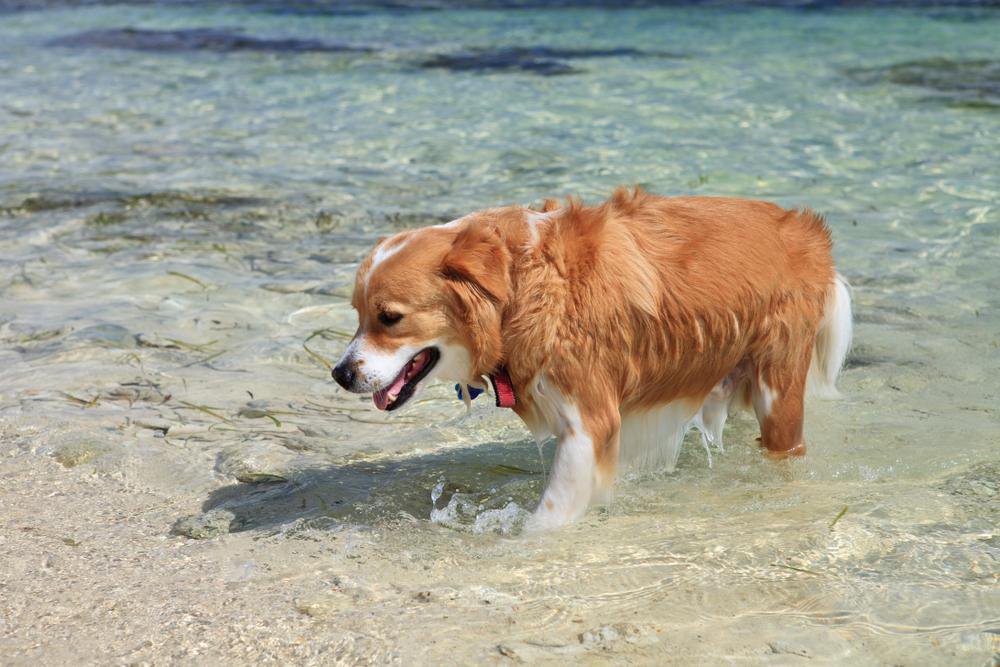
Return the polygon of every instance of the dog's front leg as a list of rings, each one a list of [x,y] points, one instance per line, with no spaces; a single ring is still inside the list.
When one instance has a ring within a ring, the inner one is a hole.
[[[556,429],[558,442],[550,476],[537,509],[527,523],[527,530],[543,530],[559,527],[580,518],[600,492],[608,491],[613,483],[618,459],[620,419],[616,406],[581,411],[575,404],[561,405],[559,424]]]

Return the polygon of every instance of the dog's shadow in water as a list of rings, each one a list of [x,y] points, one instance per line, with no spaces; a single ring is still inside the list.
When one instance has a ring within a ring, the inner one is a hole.
[[[534,441],[489,443],[397,458],[383,458],[301,470],[289,474],[285,480],[252,484],[239,483],[212,491],[202,507],[204,512],[223,509],[234,513],[231,532],[279,530],[298,519],[367,525],[402,518],[428,519],[432,509],[446,507],[452,495],[459,493],[484,509],[500,508],[512,500],[523,508],[532,509],[541,493],[544,477],[538,449]],[[546,467],[552,459],[554,442],[550,442],[543,453]],[[436,503],[432,503],[432,491],[441,486]]]

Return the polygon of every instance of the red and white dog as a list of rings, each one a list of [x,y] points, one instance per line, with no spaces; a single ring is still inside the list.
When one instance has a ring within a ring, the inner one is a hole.
[[[694,426],[718,443],[728,411],[736,405],[752,406],[760,423],[762,446],[773,456],[803,455],[803,402],[807,387],[835,395],[834,383],[851,344],[852,326],[849,290],[832,263],[830,234],[821,217],[809,211],[790,211],[766,202],[724,198],[655,196],[642,191],[621,189],[599,207],[548,200],[541,211],[514,206],[480,211],[442,225],[402,232],[381,241],[358,268],[352,303],[360,318],[357,333],[332,374],[339,384],[354,393],[372,392],[377,408],[392,411],[410,399],[420,384],[435,377],[480,387],[484,376],[494,378],[494,389],[517,394],[513,407],[537,440],[556,435],[558,444],[549,480],[529,528],[556,527],[580,517],[592,501],[610,489],[621,461],[647,466],[674,466],[685,431]]]

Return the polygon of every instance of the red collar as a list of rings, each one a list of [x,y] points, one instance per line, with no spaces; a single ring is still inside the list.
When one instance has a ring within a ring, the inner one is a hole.
[[[507,369],[503,366],[498,366],[489,376],[494,392],[497,407],[508,408],[514,408],[516,404],[516,396],[514,388]]]

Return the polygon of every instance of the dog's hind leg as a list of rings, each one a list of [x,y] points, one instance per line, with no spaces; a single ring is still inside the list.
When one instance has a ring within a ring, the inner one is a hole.
[[[810,346],[803,346],[803,350],[788,350],[780,363],[773,361],[759,365],[751,382],[753,406],[761,429],[761,443],[771,455],[780,458],[788,456],[801,456],[806,452],[803,436],[804,397],[812,350]]]

